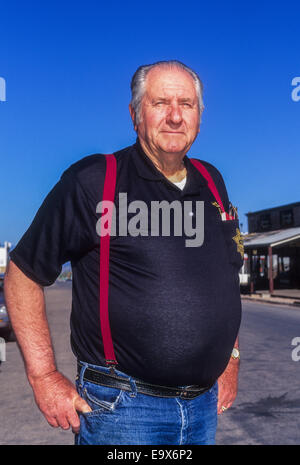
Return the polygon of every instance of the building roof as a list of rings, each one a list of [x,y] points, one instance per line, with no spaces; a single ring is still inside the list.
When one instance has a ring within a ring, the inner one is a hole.
[[[280,209],[285,209],[294,207],[300,205],[300,202],[296,202],[292,203],[279,206],[268,208],[252,212],[250,212],[246,213],[246,216],[253,215],[260,213],[268,212]]]
[[[294,242],[295,241],[299,243],[298,245],[300,246],[300,227],[293,228],[283,229],[278,230],[259,233],[251,233],[243,236],[245,249],[252,249],[269,246],[274,247]]]

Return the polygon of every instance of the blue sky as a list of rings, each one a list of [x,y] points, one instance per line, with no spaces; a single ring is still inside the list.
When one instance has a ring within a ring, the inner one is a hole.
[[[300,2],[240,1],[219,2],[179,1],[130,2],[72,1],[19,2],[7,0],[1,4],[0,51],[0,76],[6,80],[6,102],[0,102],[0,171],[1,175],[0,242],[8,240],[15,244],[30,224],[37,209],[48,192],[71,163],[91,153],[108,153],[134,143],[135,137],[128,111],[131,76],[139,65],[165,59],[179,59],[196,70],[203,81],[205,110],[200,133],[189,154],[213,163],[223,174],[232,202],[238,205],[243,229],[247,229],[245,213],[300,200],[299,176],[300,168],[300,103],[292,100],[292,79],[300,74],[299,24]]]

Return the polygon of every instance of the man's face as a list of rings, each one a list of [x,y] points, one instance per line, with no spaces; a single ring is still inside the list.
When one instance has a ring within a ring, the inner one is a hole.
[[[199,118],[198,99],[193,79],[188,73],[175,67],[171,68],[158,67],[151,70],[148,74],[146,80],[146,90],[141,105],[141,110],[140,121],[136,129],[141,142],[151,153],[159,156],[167,153],[172,154],[185,154],[193,143],[199,131]]]

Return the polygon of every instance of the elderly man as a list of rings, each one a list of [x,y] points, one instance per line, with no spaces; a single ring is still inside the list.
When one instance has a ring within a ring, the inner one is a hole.
[[[78,444],[214,444],[218,415],[231,406],[237,394],[239,355],[237,340],[241,314],[238,273],[242,260],[242,249],[235,210],[230,208],[225,185],[219,172],[209,163],[189,159],[186,155],[198,134],[203,106],[201,81],[194,71],[176,60],[139,67],[132,79],[132,98],[129,109],[138,138],[135,144],[112,155],[92,155],[84,158],[70,167],[46,198],[30,227],[11,254],[11,260],[5,283],[7,305],[24,359],[28,379],[33,389],[37,404],[51,426],[66,429],[72,427]],[[57,370],[45,313],[43,287],[52,284],[60,273],[62,264],[71,260],[73,275],[73,295],[71,321],[71,345],[78,362],[77,388]],[[133,215],[141,204],[149,208],[143,218],[147,220],[154,202],[181,205],[185,212],[169,229],[169,234],[163,234],[159,224],[153,232],[151,219],[138,228],[139,221]],[[187,244],[188,230],[196,232],[202,227],[203,240]],[[182,222],[191,224],[178,234],[177,226]],[[129,206],[124,213],[124,195]]]

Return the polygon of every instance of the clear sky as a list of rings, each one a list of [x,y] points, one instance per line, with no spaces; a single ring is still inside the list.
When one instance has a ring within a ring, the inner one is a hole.
[[[200,133],[189,154],[213,163],[222,173],[232,202],[238,204],[243,230],[248,230],[244,213],[300,200],[299,174],[300,170],[300,103],[292,100],[292,79],[300,74],[299,22],[300,12],[299,2],[247,1],[154,1],[150,2],[134,1],[21,1],[7,0],[0,5],[0,76],[6,80],[6,102],[0,102],[0,178],[1,182],[0,227],[0,242],[7,240],[15,244],[30,224],[39,205],[65,169],[76,160],[93,153],[109,153],[134,143],[135,137],[128,111],[131,77],[139,65],[165,59],[179,59],[196,70],[203,81],[205,109]]]

